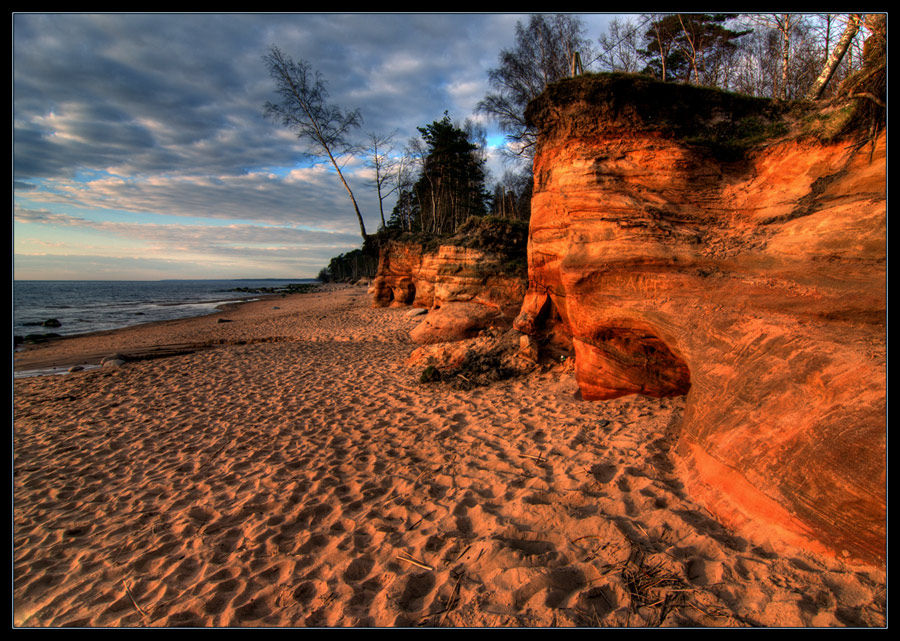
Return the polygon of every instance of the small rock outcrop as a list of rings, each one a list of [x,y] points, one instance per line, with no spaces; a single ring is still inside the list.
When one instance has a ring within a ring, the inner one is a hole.
[[[107,367],[111,368],[116,367],[123,365],[129,361],[129,357],[118,353],[105,356],[101,359],[100,363],[102,367]]]
[[[571,348],[583,398],[599,400],[635,393],[658,397],[686,395],[686,410],[677,448],[688,491],[740,531],[865,561],[883,562],[886,552],[886,150],[884,133],[865,144],[818,135],[842,114],[840,109],[788,117],[777,104],[701,88],[661,83],[622,74],[573,78],[553,85],[529,107],[528,118],[539,130],[528,252],[529,287],[515,325],[521,332]]]
[[[410,336],[415,343],[426,344],[459,341],[474,337],[482,330],[489,327],[493,323],[504,324],[501,311],[495,307],[479,303],[465,302],[451,302],[439,307],[432,308],[421,323],[410,332]]]
[[[375,306],[408,306],[430,309],[421,325],[411,332],[414,341],[424,344],[469,339],[483,329],[509,327],[519,310],[526,288],[525,250],[527,239],[527,225],[496,219],[471,219],[455,236],[436,240],[422,240],[411,236],[387,242],[381,249],[377,273],[370,288]]]

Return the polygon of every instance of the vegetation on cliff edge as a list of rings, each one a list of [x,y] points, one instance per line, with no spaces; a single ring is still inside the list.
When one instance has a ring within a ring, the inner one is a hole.
[[[471,216],[455,232],[441,235],[419,231],[404,231],[396,229],[383,229],[369,238],[362,248],[333,258],[327,267],[319,273],[318,279],[324,282],[335,281],[351,281],[373,276],[381,249],[394,242],[418,245],[423,253],[434,253],[443,245],[476,249],[492,255],[496,260],[488,267],[493,271],[507,275],[525,277],[527,273],[527,253],[528,225],[526,221],[505,219],[494,216]],[[371,273],[366,272],[365,268],[371,268]]]
[[[872,128],[872,119],[857,118],[863,125],[853,126],[852,117],[860,111],[858,100],[836,100],[824,103],[807,100],[785,101],[744,95],[708,87],[662,81],[640,74],[618,73],[599,73],[564,79],[550,85],[541,96],[530,104],[526,112],[529,122],[546,137],[576,131],[586,135],[611,126],[620,127],[627,122],[629,131],[653,131],[669,135],[704,150],[723,161],[739,160],[755,147],[786,136],[807,137],[829,140],[858,133],[860,126]],[[590,109],[569,109],[577,105],[590,105]]]

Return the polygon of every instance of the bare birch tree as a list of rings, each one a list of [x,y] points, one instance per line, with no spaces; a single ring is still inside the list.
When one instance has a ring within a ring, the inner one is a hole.
[[[411,149],[407,147],[403,149],[397,158],[390,177],[392,188],[398,195],[398,200],[394,210],[397,215],[400,228],[405,231],[412,230],[413,214],[411,210],[411,194],[414,190],[416,179],[415,172],[416,160]]]
[[[266,117],[279,121],[286,127],[294,131],[299,139],[307,143],[310,155],[318,158],[327,157],[337,173],[352,202],[364,242],[368,238],[364,221],[353,193],[342,172],[339,158],[356,150],[348,140],[348,133],[360,127],[362,120],[359,110],[344,112],[341,108],[327,103],[328,94],[325,81],[318,72],[314,72],[309,64],[302,60],[295,62],[273,45],[263,59],[276,85],[276,93],[279,97],[279,102],[267,102],[264,108]]]
[[[807,96],[810,99],[817,100],[821,98],[828,84],[842,60],[859,30],[861,22],[861,14],[850,14],[847,24],[841,38],[827,60],[821,73],[813,85]]]
[[[780,14],[763,14],[751,16],[751,22],[757,25],[776,30],[780,39],[780,59],[781,77],[776,97],[787,100],[792,50],[791,44],[793,34],[803,23],[806,18],[803,14],[782,13]]]
[[[614,18],[609,24],[607,33],[601,35],[598,39],[600,49],[598,53],[598,63],[601,68],[607,71],[632,73],[639,72],[642,60],[638,54],[639,32],[646,24],[649,19],[645,18],[641,23],[635,23],[628,19]]]
[[[386,223],[383,204],[385,199],[397,190],[397,184],[392,182],[395,162],[391,155],[393,151],[393,138],[397,130],[385,137],[375,133],[369,132],[369,141],[370,145],[367,150],[368,157],[367,166],[375,170],[375,176],[369,183],[375,187],[378,195],[382,227],[386,227]]]

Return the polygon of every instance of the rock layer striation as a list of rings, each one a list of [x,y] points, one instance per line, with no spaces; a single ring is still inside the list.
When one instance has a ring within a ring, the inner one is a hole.
[[[688,490],[724,520],[749,536],[778,540],[869,562],[884,561],[886,528],[886,170],[884,134],[866,145],[785,134],[790,127],[770,103],[703,89],[611,75],[582,77],[555,84],[530,106],[527,116],[539,131],[528,249],[528,288],[515,327],[543,342],[566,345],[574,351],[577,380],[585,400],[609,399],[628,394],[658,396],[688,395],[677,449]],[[809,121],[820,126],[837,115],[813,114]]]
[[[524,259],[527,236],[526,227],[502,221],[473,219],[458,236],[444,239],[440,242],[428,242],[412,239],[400,239],[386,243],[381,249],[378,268],[371,290],[374,306],[408,306],[428,308],[429,312],[412,333],[413,341],[424,344],[462,340],[473,337],[484,329],[510,327],[519,310],[527,285]]]

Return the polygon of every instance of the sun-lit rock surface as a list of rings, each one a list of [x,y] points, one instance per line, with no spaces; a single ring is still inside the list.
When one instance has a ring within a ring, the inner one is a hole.
[[[410,332],[410,336],[416,343],[425,344],[459,341],[476,336],[478,332],[496,322],[502,322],[499,312],[489,306],[477,303],[451,302],[431,310],[420,324]]]
[[[728,523],[748,532],[866,561],[885,559],[886,503],[886,170],[884,134],[866,147],[795,136],[754,137],[760,132],[778,133],[780,115],[768,103],[698,88],[654,83],[625,76],[589,76],[557,83],[529,108],[528,116],[541,132],[534,166],[535,180],[528,253],[529,286],[515,328],[573,348],[578,382],[585,399],[608,399],[635,393],[661,397],[688,394],[678,449],[688,490]]]
[[[509,326],[519,310],[526,288],[524,261],[516,257],[517,252],[523,259],[527,232],[524,224],[517,225],[496,221],[473,221],[455,238],[444,239],[442,243],[428,244],[414,240],[394,240],[381,249],[377,274],[371,286],[375,307],[394,306],[424,307],[431,309],[417,329],[412,332],[414,341],[425,343],[461,340],[475,335],[480,329]]]

